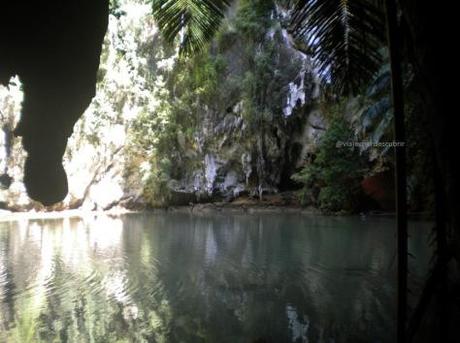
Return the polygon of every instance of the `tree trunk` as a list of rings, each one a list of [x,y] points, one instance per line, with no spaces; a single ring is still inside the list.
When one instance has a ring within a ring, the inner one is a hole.
[[[398,274],[397,272],[398,286],[397,330],[397,342],[402,343],[406,342],[407,305],[407,265],[408,247],[407,224],[406,157],[406,150],[404,145],[395,148],[396,202],[397,228]],[[401,31],[398,22],[397,9],[395,0],[386,0],[386,8],[388,39],[390,57],[392,84],[392,97],[394,116],[394,137],[395,141],[405,143],[404,106],[404,97],[402,77],[402,57]]]

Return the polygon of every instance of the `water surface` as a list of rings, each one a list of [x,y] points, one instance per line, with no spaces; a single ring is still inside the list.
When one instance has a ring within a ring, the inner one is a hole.
[[[395,328],[395,240],[394,219],[388,218],[333,217],[307,216],[298,214],[216,215],[199,216],[186,214],[165,213],[128,215],[120,217],[93,216],[82,219],[78,218],[0,222],[0,342],[16,343],[39,342],[197,342],[250,343],[262,338],[271,343],[296,342],[324,343],[354,342],[394,342]],[[419,259],[412,265],[415,283],[420,283],[426,271],[426,224],[418,223],[412,233],[410,251]]]

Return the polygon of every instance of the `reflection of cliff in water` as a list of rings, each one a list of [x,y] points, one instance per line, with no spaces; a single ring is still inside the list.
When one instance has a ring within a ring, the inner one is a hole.
[[[0,223],[0,340],[15,342],[83,341],[178,342],[248,342],[262,336],[274,342],[318,342],[332,339],[336,342],[392,342],[394,338],[394,225],[391,219],[376,219],[309,217],[298,215],[274,215],[194,216],[178,214],[130,215],[120,219],[103,216],[81,219],[40,220]]]

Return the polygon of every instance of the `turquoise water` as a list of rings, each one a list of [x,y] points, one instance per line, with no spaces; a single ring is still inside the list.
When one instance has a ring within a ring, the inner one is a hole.
[[[118,217],[96,216],[47,220],[26,220],[0,223],[0,342],[16,343],[37,342],[226,342],[230,343],[249,342],[328,342],[393,342],[395,331],[395,238],[394,221],[390,218],[334,217],[309,216],[297,214],[196,215],[165,213],[161,214],[135,214]],[[415,223],[409,249],[417,257],[417,263],[412,262],[415,286],[422,281],[427,262],[426,243],[427,223]]]

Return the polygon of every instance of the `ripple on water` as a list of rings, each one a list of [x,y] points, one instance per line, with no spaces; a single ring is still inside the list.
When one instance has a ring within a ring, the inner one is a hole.
[[[277,342],[353,341],[357,337],[364,341],[392,342],[394,291],[389,280],[394,276],[390,267],[393,250],[392,231],[359,228],[354,220],[333,222],[329,219],[299,220],[298,216],[255,216],[201,217],[154,214],[115,220],[96,220],[85,223],[69,221],[63,232],[59,226],[61,222],[45,223],[39,228],[34,224],[33,235],[27,235],[27,226],[22,225],[17,231],[13,225],[0,235],[0,304],[7,315],[0,317],[0,340],[12,334],[9,330],[38,330],[47,340],[59,342],[61,337],[67,337],[67,342],[90,341],[77,335],[89,334],[96,341],[145,341],[210,342],[237,343],[250,341],[258,337],[272,337]]]

